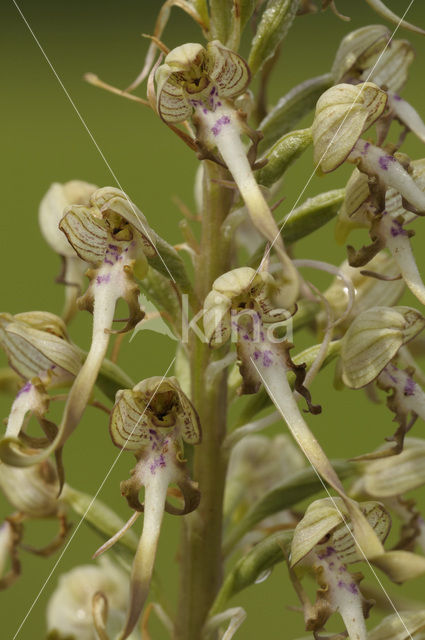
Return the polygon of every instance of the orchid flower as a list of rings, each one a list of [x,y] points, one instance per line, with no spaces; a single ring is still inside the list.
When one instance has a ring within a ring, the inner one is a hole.
[[[239,55],[222,45],[217,39],[204,46],[193,43],[183,45],[172,50],[166,57],[164,63],[156,70],[157,94],[157,109],[160,116],[166,123],[179,123],[192,116],[197,132],[197,142],[205,158],[214,158],[213,153],[217,149],[223,161],[232,175],[245,203],[254,226],[275,248],[286,271],[285,277],[297,281],[296,272],[285,251],[280,232],[267,203],[254,177],[251,165],[241,140],[241,134],[248,134],[254,141],[254,149],[257,138],[247,125],[239,111],[230,102],[244,91],[250,80],[250,71],[248,65]]]
[[[64,320],[67,324],[78,310],[76,301],[83,288],[84,274],[88,266],[76,253],[59,229],[59,223],[66,207],[73,205],[88,205],[90,196],[97,190],[98,186],[82,181],[74,180],[63,184],[53,183],[41,201],[39,209],[39,224],[41,232],[49,246],[62,258],[63,266],[59,281],[65,285],[65,303],[63,313]]]
[[[120,640],[128,638],[136,625],[148,594],[164,510],[176,515],[182,515],[193,511],[199,503],[199,493],[194,483],[190,480],[184,463],[183,442],[194,445],[199,443],[201,436],[199,419],[192,404],[182,391],[176,378],[165,378],[153,377],[140,382],[131,390],[119,391],[111,416],[110,431],[113,443],[121,449],[133,452],[137,460],[136,467],[131,473],[131,478],[121,484],[121,492],[126,498],[131,508],[137,513],[144,511],[143,530],[133,564],[131,577],[130,602],[124,628],[119,636]],[[176,483],[184,496],[184,507],[180,509],[167,502],[167,490],[170,483]],[[134,521],[133,515],[124,529],[101,547],[96,556],[112,546]],[[140,503],[138,495],[143,485],[145,489],[144,506]]]
[[[374,176],[387,188],[393,187],[419,212],[425,212],[425,195],[398,160],[381,149],[361,138],[362,134],[382,115],[387,104],[387,94],[373,83],[365,82],[355,86],[348,84],[339,84],[327,90],[318,100],[312,130],[314,146],[314,159],[317,166],[324,174],[333,171],[346,160],[356,164],[361,171]]]
[[[290,563],[294,584],[298,584],[297,593],[302,594],[302,587],[298,583],[297,572],[302,569],[312,570],[320,586],[315,605],[311,605],[304,593],[302,599],[306,629],[318,632],[322,630],[328,619],[335,611],[341,615],[350,640],[367,640],[367,632],[365,622],[371,604],[365,600],[359,588],[360,576],[352,575],[346,566],[363,559],[356,547],[351,525],[347,525],[342,518],[347,515],[343,502],[339,499],[326,498],[313,502],[307,509],[304,516],[295,529],[291,549]],[[391,519],[385,510],[379,503],[371,501],[359,504],[361,509],[374,532],[383,543],[388,534],[391,524]]]
[[[292,346],[287,340],[277,338],[273,333],[276,328],[284,323],[288,316],[287,310],[277,307],[279,291],[276,283],[271,275],[263,271],[256,273],[252,268],[242,267],[223,274],[214,282],[212,291],[207,295],[204,305],[204,330],[211,347],[220,346],[231,337],[232,328],[236,339],[238,356],[240,360],[240,372],[243,378],[242,393],[255,393],[263,383],[270,398],[282,416],[297,443],[311,464],[321,476],[343,499],[352,518],[359,545],[367,556],[381,554],[384,550],[355,503],[348,498],[342,485],[329,460],[304,419],[289,385],[287,376],[290,371],[295,375],[295,390],[305,397],[311,412],[316,413],[321,409],[311,404],[310,394],[303,385],[305,366],[294,364],[288,352]]]
[[[420,333],[425,328],[425,318],[414,309],[407,307],[373,307],[364,311],[354,319],[342,340],[341,354],[342,370],[342,379],[345,385],[353,389],[359,389],[376,380],[379,387],[392,394],[388,399],[388,406],[395,413],[399,427],[391,439],[396,443],[393,447],[384,449],[377,453],[362,456],[362,459],[397,454],[402,450],[404,437],[418,415],[425,420],[425,393],[413,379],[410,371],[402,371],[393,363],[400,348]],[[413,417],[413,422],[408,421],[409,412]]]
[[[82,366],[83,354],[76,346],[69,341],[64,321],[53,314],[45,312],[28,312],[12,316],[8,314],[0,314],[0,344],[7,356],[11,367],[18,374],[22,381],[22,385],[14,401],[8,418],[5,436],[0,443],[0,456],[5,463],[14,464],[16,456],[14,446],[22,446],[25,441],[35,448],[46,446],[54,439],[57,433],[57,427],[45,417],[49,408],[50,398],[47,391],[62,386],[69,386],[75,378]],[[32,414],[36,417],[48,440],[29,438],[23,429],[27,414]],[[58,470],[62,484],[63,476],[60,449],[56,449],[55,453]]]

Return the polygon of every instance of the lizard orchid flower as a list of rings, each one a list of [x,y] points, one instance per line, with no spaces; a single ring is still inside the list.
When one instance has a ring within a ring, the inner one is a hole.
[[[342,618],[350,640],[367,640],[365,621],[372,603],[366,601],[359,588],[361,576],[351,574],[346,566],[363,559],[356,546],[351,524],[347,525],[345,521],[347,513],[342,500],[326,498],[309,504],[304,516],[295,529],[291,548],[290,569],[294,583],[298,585],[298,594],[304,593],[296,575],[301,569],[313,571],[320,587],[316,603],[312,606],[305,593],[302,598],[306,628],[317,633],[322,630],[328,619],[333,613],[338,612]],[[371,502],[360,503],[360,508],[375,534],[383,542],[387,536],[391,525],[390,516],[378,502]]]
[[[232,327],[236,334],[237,350],[243,382],[241,393],[256,393],[262,384],[286,423],[296,441],[309,461],[322,477],[343,499],[352,518],[359,545],[367,555],[382,553],[382,545],[370,529],[369,525],[355,503],[347,497],[343,486],[325,453],[304,419],[288,382],[288,373],[295,374],[295,390],[305,398],[311,413],[318,413],[321,409],[311,403],[310,393],[304,386],[305,366],[295,364],[288,353],[293,345],[284,339],[277,338],[274,334],[276,327],[273,322],[281,323],[288,320],[288,311],[278,307],[279,293],[277,283],[271,275],[262,271],[257,273],[252,268],[242,267],[224,274],[216,280],[204,303],[204,329],[211,346],[216,348],[229,339]]]
[[[254,140],[254,152],[259,137],[250,130],[241,114],[231,102],[244,91],[250,80],[250,71],[246,62],[236,53],[222,45],[218,40],[213,40],[205,48],[198,44],[192,43],[183,45],[172,50],[166,57],[164,63],[156,70],[157,96],[157,109],[160,116],[166,123],[179,123],[192,116],[197,132],[197,143],[200,147],[201,157],[214,158],[214,153],[217,149],[222,160],[232,175],[248,210],[251,220],[257,229],[276,249],[288,277],[292,280],[297,277],[294,268],[286,253],[279,230],[268,205],[255,179],[250,162],[241,139],[242,134],[246,134]]]
[[[199,502],[199,493],[195,485],[190,479],[184,463],[183,441],[192,445],[199,444],[201,436],[199,419],[193,406],[181,389],[176,378],[166,378],[152,377],[141,382],[132,389],[119,391],[111,416],[110,431],[114,444],[121,449],[134,453],[137,462],[129,480],[122,482],[120,491],[136,514],[144,512],[143,530],[133,564],[131,577],[130,600],[126,621],[119,640],[127,639],[137,623],[149,590],[164,510],[175,515],[182,515],[195,510]],[[167,501],[168,486],[173,483],[177,484],[184,499],[184,508],[178,508]],[[98,550],[97,555],[110,548],[136,519],[132,516],[124,529]],[[145,490],[143,506],[139,500],[139,492],[143,486]]]
[[[418,415],[425,420],[425,394],[418,383],[412,377],[413,372],[400,370],[394,362],[400,348],[419,334],[425,327],[425,317],[414,309],[407,307],[373,307],[364,311],[354,319],[342,340],[341,354],[342,372],[342,379],[345,385],[353,389],[359,389],[376,380],[378,387],[392,394],[388,398],[388,407],[395,413],[399,427],[391,440],[395,441],[395,446],[361,457],[362,460],[401,453],[404,437]],[[408,420],[409,413],[413,416],[413,421]]]

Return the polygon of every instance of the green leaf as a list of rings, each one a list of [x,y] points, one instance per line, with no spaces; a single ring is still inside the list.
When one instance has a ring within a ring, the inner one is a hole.
[[[224,553],[229,553],[241,538],[257,524],[267,517],[289,508],[323,490],[323,483],[315,470],[311,467],[297,472],[280,485],[258,500],[248,511],[239,523],[231,530],[224,543]],[[354,473],[355,466],[349,462],[334,460],[332,465],[340,478],[344,479]]]
[[[311,128],[301,130],[293,131],[282,136],[271,148],[262,159],[267,159],[267,164],[256,173],[256,178],[259,184],[270,187],[278,180],[279,180],[288,168],[304,151],[312,142]]]
[[[267,59],[271,57],[280,43],[285,37],[289,30],[296,15],[299,4],[299,0],[269,0],[263,13],[256,33],[253,39],[250,53],[248,59],[248,63],[253,76],[259,71]]]
[[[345,189],[336,189],[318,195],[308,199],[299,207],[293,210],[289,218],[285,224],[285,220],[280,221],[279,225],[284,224],[282,231],[283,238],[288,245],[309,235],[327,223],[336,216],[344,200],[345,194]]]
[[[248,587],[261,577],[261,575],[273,568],[275,564],[284,561],[284,555],[282,547],[286,549],[289,555],[289,548],[293,533],[292,531],[286,531],[273,534],[260,542],[251,549],[248,554],[239,560],[226,578],[213,606],[211,612],[211,616],[223,610],[230,598],[242,590]]]
[[[240,7],[241,21],[241,32],[251,17],[257,4],[256,0],[239,0]]]
[[[100,500],[90,495],[75,489],[66,484],[63,489],[61,499],[73,509],[77,515],[84,518],[85,523],[89,525],[101,536],[102,540],[106,541],[114,535],[124,526],[125,522],[108,506]],[[124,548],[132,554],[136,553],[138,542],[138,536],[129,528],[116,543],[117,547]]]
[[[279,139],[281,136],[295,128],[296,124],[315,107],[317,101],[323,92],[330,88],[333,84],[333,77],[328,73],[321,76],[312,78],[296,86],[280,99],[277,104],[264,119],[260,124],[259,129],[263,132],[264,136],[260,148],[264,150]]]
[[[159,236],[155,233],[155,245],[157,252],[155,255],[148,257],[149,264],[156,270],[167,278],[171,276],[181,288],[183,292],[189,292],[193,289],[185,268],[184,262],[175,249]]]

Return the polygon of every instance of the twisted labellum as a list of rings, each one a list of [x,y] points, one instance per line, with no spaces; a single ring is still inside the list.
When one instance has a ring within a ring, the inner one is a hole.
[[[285,421],[298,444],[312,465],[322,477],[344,500],[353,523],[359,546],[366,556],[383,554],[383,548],[355,503],[348,498],[339,479],[322,448],[310,430],[301,413],[294,397],[287,378],[289,372],[295,373],[295,389],[305,397],[311,411],[317,413],[321,409],[311,404],[309,391],[303,386],[304,376],[304,367],[294,365],[288,353],[292,345],[287,340],[277,338],[274,334],[273,317],[278,321],[282,319],[281,313],[288,314],[285,309],[276,309],[273,299],[273,288],[267,274],[256,274],[251,268],[240,268],[227,273],[216,280],[210,293],[205,300],[204,329],[212,347],[223,343],[216,336],[229,337],[228,325],[234,328],[237,334],[237,347],[243,381],[242,393],[255,393],[262,384]]]
[[[163,379],[154,377],[143,381],[132,389],[118,392],[111,417],[110,430],[114,444],[135,454],[137,462],[130,479],[121,484],[121,491],[126,497],[130,506],[137,511],[144,511],[143,530],[133,564],[131,578],[130,601],[125,626],[119,638],[123,640],[129,636],[136,625],[148,594],[164,510],[174,514],[187,514],[198,506],[199,493],[189,478],[184,463],[182,439],[189,444],[197,444],[200,440],[200,425],[195,409],[181,389],[176,378]],[[177,483],[186,502],[181,510],[167,502],[167,491],[170,483]],[[134,521],[132,516],[127,526],[98,551],[97,555],[113,545]],[[138,495],[143,485],[145,489],[143,506],[139,501]]]
[[[250,71],[245,61],[235,53],[225,47],[218,41],[212,41],[204,48],[198,44],[187,44],[176,48],[166,56],[164,64],[158,68],[156,75],[157,87],[157,107],[159,115],[166,123],[178,123],[192,116],[197,128],[198,140],[202,153],[205,149],[210,155],[216,148],[233,177],[245,203],[254,226],[274,246],[286,271],[285,277],[292,281],[297,282],[296,272],[285,251],[280,232],[267,203],[255,179],[241,139],[242,133],[253,135],[229,101],[243,92],[250,80]]]

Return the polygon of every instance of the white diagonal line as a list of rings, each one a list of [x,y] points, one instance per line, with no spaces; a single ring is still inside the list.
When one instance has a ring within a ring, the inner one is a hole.
[[[266,249],[263,260],[268,256],[272,248],[294,211],[301,198],[309,185],[315,174],[315,169],[314,169],[303,188],[299,194],[291,210],[285,218],[276,235],[273,241]],[[392,41],[402,22],[413,4],[414,0],[411,0],[408,6],[391,35],[386,45],[373,66],[364,82],[368,82],[378,64]],[[357,101],[353,101],[345,116],[319,160],[316,166],[319,166],[324,157],[331,147]],[[359,95],[360,97],[364,89],[364,83],[360,90]],[[261,263],[256,271],[256,275],[261,268]]]
[[[91,140],[108,169],[115,182],[124,194],[129,204],[137,218],[138,218],[134,205],[128,197],[116,175],[80,112],[57,72],[23,13],[15,0],[12,1],[33,38],[55,77],[65,94]],[[174,284],[175,280],[168,267],[146,229],[141,220],[139,221],[146,236],[151,243],[169,275]]]
[[[122,454],[127,443],[133,434],[139,424],[161,385],[175,361],[175,357],[174,357],[156,388],[145,408],[128,437],[123,447],[117,455],[100,485],[83,515],[78,523],[71,536],[44,582],[42,586],[27,612],[16,632],[12,639],[15,640],[39,599],[70,545],[87,515],[93,505]]]
[[[335,509],[338,513],[360,552],[377,581],[389,603],[393,609],[411,640],[413,640],[413,637],[409,631],[404,621],[373,567],[369,561],[362,548],[359,544],[353,532],[350,528],[346,519],[337,504],[334,498],[330,493],[325,483],[314,465],[300,440],[292,433],[295,440],[307,459],[318,478],[328,496],[331,500]],[[276,401],[272,392],[252,357],[249,357],[256,370],[267,392],[274,404],[278,407],[278,402]]]

